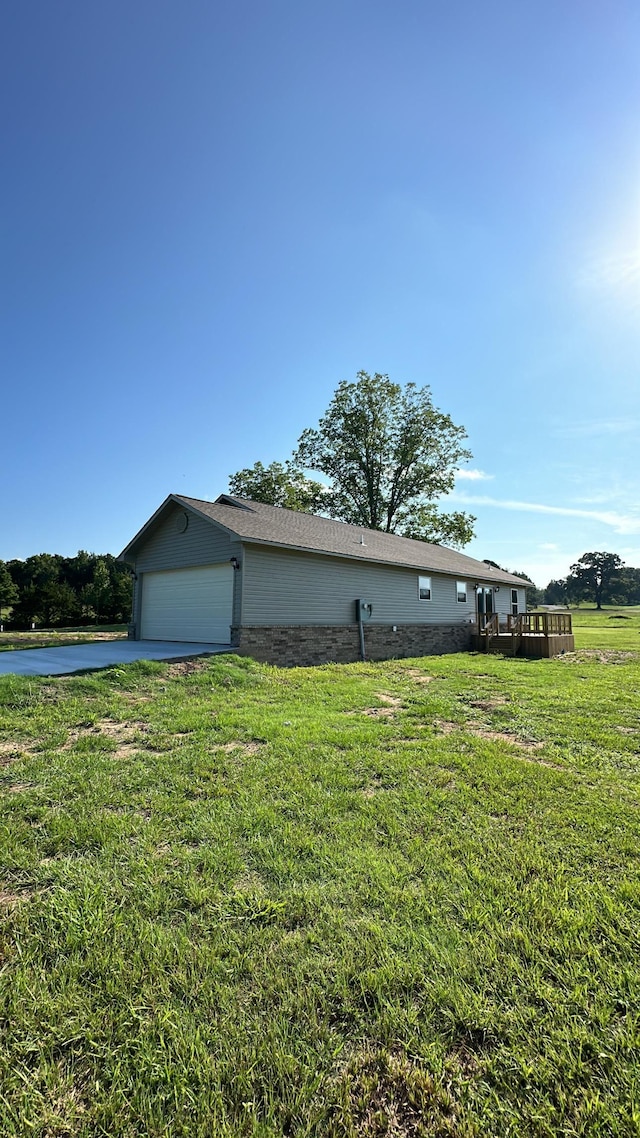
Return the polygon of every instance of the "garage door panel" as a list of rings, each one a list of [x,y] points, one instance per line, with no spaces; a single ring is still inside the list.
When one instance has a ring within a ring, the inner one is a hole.
[[[226,564],[144,573],[142,583],[142,606],[141,635],[142,639],[229,643],[232,618],[233,584],[233,568]]]

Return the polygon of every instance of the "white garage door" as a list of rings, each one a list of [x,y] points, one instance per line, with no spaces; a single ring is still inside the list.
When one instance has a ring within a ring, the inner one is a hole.
[[[142,582],[142,606],[141,639],[229,644],[232,619],[233,569],[229,563],[219,565],[145,573]]]

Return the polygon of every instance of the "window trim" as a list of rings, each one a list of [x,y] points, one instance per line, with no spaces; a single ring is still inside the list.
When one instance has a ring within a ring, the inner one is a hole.
[[[431,576],[422,575],[418,575],[418,597],[419,601],[432,601],[432,580]],[[422,595],[423,589],[428,595],[424,596]],[[428,584],[423,585],[423,581]]]
[[[457,602],[466,604],[468,599],[468,583],[465,581],[456,580],[456,588]]]

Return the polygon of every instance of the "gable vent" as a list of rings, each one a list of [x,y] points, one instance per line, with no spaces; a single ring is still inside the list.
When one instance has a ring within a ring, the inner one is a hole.
[[[252,512],[249,506],[227,495],[223,494],[216,499],[216,504],[222,504],[245,511]]]

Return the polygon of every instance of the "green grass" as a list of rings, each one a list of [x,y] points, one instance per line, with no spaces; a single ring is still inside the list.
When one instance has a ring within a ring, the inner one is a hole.
[[[280,671],[232,656],[176,666],[143,663],[65,679],[0,678],[1,1017],[0,1050],[0,1132],[4,1136],[325,1136],[627,1136],[640,1134],[640,826],[640,667],[638,610],[631,621],[607,622],[607,614],[579,613],[577,654],[546,662],[467,654],[384,663]]]
[[[640,651],[640,607],[636,606],[617,607],[606,606],[600,611],[594,609],[572,609],[572,621],[577,647],[593,649],[611,649]]]

